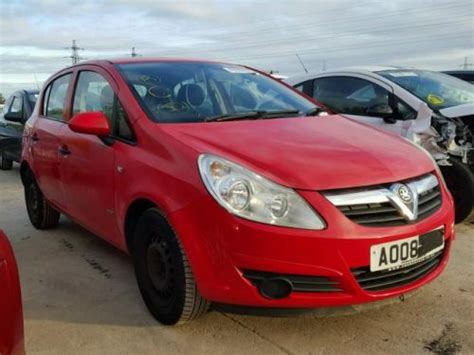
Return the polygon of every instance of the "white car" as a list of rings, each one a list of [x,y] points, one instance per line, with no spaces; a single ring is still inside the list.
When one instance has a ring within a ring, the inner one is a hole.
[[[364,123],[372,125],[405,137],[421,145],[431,153],[441,168],[456,202],[456,220],[459,222],[469,215],[474,197],[474,190],[472,172],[474,168],[474,86],[454,77],[432,71],[391,67],[364,67],[362,68],[348,68],[292,77],[285,81],[335,112]]]

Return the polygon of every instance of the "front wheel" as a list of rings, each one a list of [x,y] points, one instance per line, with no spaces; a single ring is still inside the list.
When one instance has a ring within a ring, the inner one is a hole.
[[[474,198],[474,179],[472,173],[466,165],[459,161],[454,159],[450,159],[451,166],[440,166],[441,171],[446,182],[446,184],[453,197],[455,205],[455,222],[460,223],[468,217],[472,211]]]
[[[60,213],[51,206],[45,199],[35,179],[30,175],[25,180],[24,188],[26,205],[29,218],[34,227],[38,229],[49,229],[57,226],[60,218]]]
[[[199,293],[190,265],[182,245],[171,226],[158,209],[153,208],[146,211],[139,219],[134,236],[134,242],[133,255],[137,282],[144,301],[151,314],[160,322],[166,325],[172,325],[193,320],[207,311],[209,304]]]

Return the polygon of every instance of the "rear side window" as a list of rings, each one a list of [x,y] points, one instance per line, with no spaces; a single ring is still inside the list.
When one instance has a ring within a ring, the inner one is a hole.
[[[67,74],[55,80],[46,91],[50,93],[49,94],[47,100],[46,111],[45,113],[47,117],[59,120],[64,121],[65,104],[67,92],[71,76],[71,74]]]

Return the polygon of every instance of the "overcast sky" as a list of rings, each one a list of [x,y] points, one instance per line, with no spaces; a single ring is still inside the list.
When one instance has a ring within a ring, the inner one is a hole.
[[[311,72],[343,66],[387,64],[435,69],[458,69],[467,55],[469,63],[474,62],[474,0],[438,0],[367,0],[297,1],[197,0],[193,1],[175,0],[79,0],[74,1],[32,0],[1,0],[0,50],[0,92],[6,95],[19,88],[34,88],[56,71],[71,64],[70,51],[66,49],[74,38],[84,50],[79,54],[88,59],[129,56],[133,46],[141,56],[160,56],[208,58],[246,64],[266,70],[276,70],[285,75],[297,74],[304,71],[295,54],[299,56]]]

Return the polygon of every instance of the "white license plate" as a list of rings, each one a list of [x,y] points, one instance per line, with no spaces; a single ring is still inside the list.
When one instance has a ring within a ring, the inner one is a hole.
[[[401,268],[423,261],[444,248],[444,229],[441,228],[425,234],[391,242],[371,246],[370,253],[371,251],[370,271],[391,270]]]

